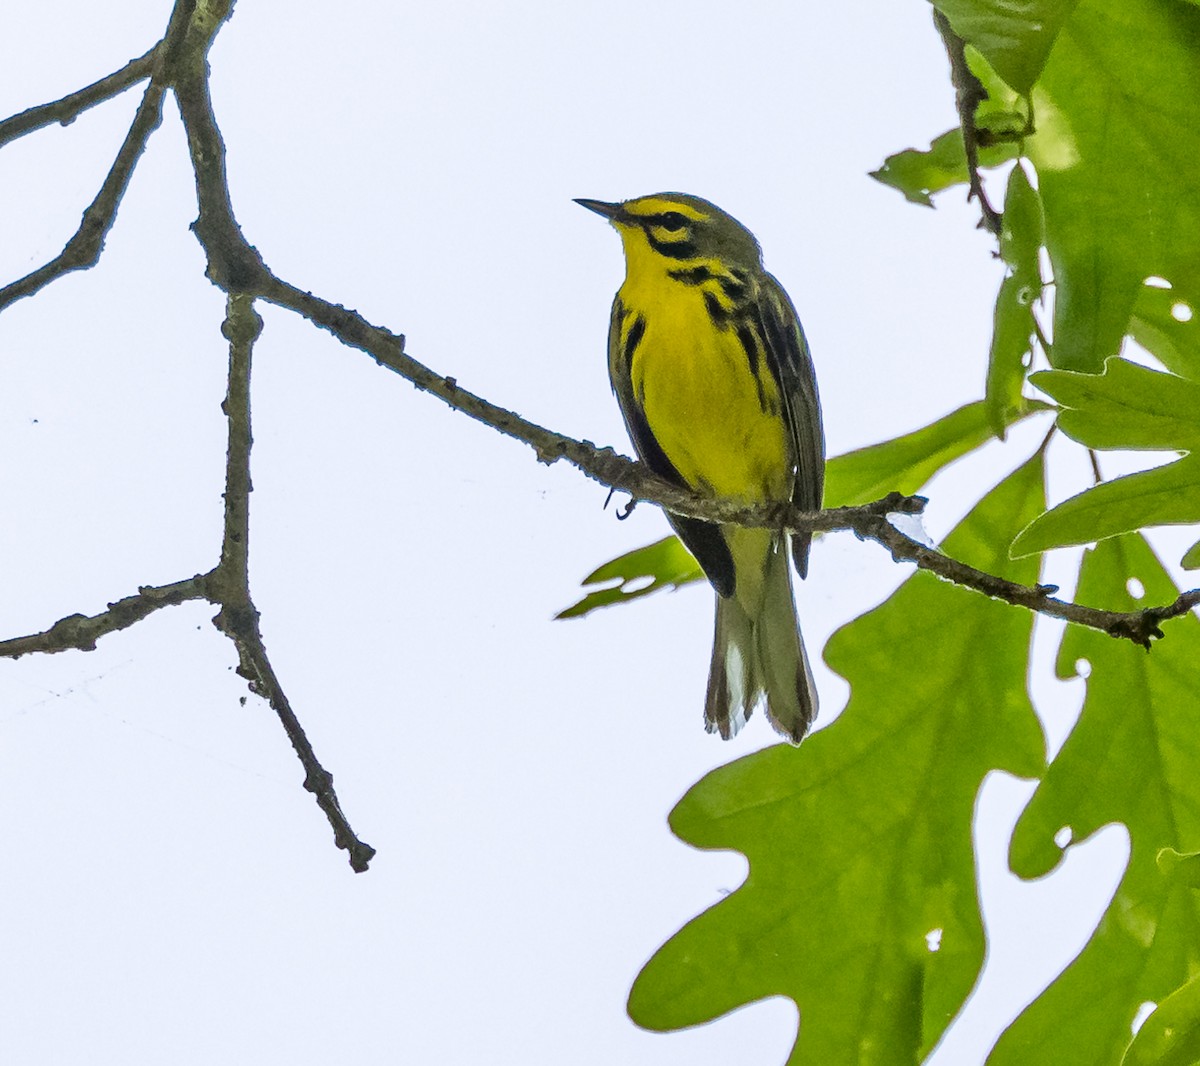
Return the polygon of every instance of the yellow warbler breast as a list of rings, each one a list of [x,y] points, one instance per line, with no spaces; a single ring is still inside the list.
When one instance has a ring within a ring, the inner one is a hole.
[[[725,496],[753,501],[788,498],[791,490],[787,434],[778,390],[756,330],[730,316],[714,312],[718,298],[710,288],[682,284],[661,273],[635,282],[629,277],[618,295],[633,321],[640,319],[644,331],[630,358],[629,373],[634,397],[662,451],[688,484]]]

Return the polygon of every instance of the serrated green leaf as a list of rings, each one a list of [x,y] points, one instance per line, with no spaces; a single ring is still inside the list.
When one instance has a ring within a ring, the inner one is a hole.
[[[921,429],[885,442],[843,454],[827,464],[824,507],[851,506],[872,502],[892,491],[913,494],[923,487],[938,471],[991,439],[994,433],[986,403],[979,401],[962,407]],[[1037,401],[1024,401],[1006,411],[1003,423],[1005,429],[1032,414],[1047,410],[1047,406]]]
[[[586,577],[581,584],[586,586],[615,581],[615,585],[589,592],[584,598],[555,615],[556,619],[579,617],[601,607],[627,602],[666,588],[674,588],[689,582],[703,579],[704,575],[698,563],[678,538],[672,535],[646,546],[624,554],[604,564]]]
[[[1031,1063],[1086,1063],[1090,1066],[1114,1066],[1120,1062],[1140,1003],[1159,1002],[1200,969],[1200,897],[1181,877],[1165,876],[1157,860],[1164,847],[1187,853],[1200,849],[1200,701],[1200,622],[1192,614],[1164,623],[1165,636],[1150,652],[1081,626],[1068,626],[1056,661],[1059,677],[1074,677],[1080,659],[1090,664],[1086,698],[1079,721],[1016,825],[1010,851],[1010,866],[1021,878],[1040,878],[1059,864],[1064,852],[1054,840],[1061,827],[1070,826],[1072,843],[1081,843],[1106,824],[1123,823],[1130,833],[1131,859],[1107,913],[1084,951],[1005,1033],[989,1060],[989,1066],[1027,1066]],[[1172,601],[1179,592],[1143,538],[1132,536],[1104,542],[1085,556],[1076,599],[1086,604],[1124,611]],[[1145,594],[1137,599],[1129,591],[1130,578],[1139,581]]]
[[[1027,94],[1038,77],[1054,44],[1058,32],[1079,0],[935,0],[935,6],[945,14],[956,34],[980,51],[1009,86],[1018,93]]]
[[[1024,145],[1037,170],[1046,219],[1046,241],[1056,284],[1052,364],[1060,369],[1099,373],[1106,358],[1117,353],[1145,278],[1159,276],[1190,292],[1200,291],[1200,200],[1194,193],[1194,161],[1200,157],[1200,123],[1195,102],[1200,98],[1200,10],[1190,5],[1159,0],[1081,0],[1063,26],[1032,94],[1037,131]]]
[[[851,682],[851,703],[836,721],[795,748],[780,744],[709,773],[671,813],[672,830],[696,847],[742,851],[751,869],[746,884],[685,927],[650,960],[633,987],[628,1008],[636,1023],[651,1029],[674,1029],[707,1021],[748,1002],[781,993],[799,1004],[802,1024],[790,1064],[913,1064],[934,1045],[975,984],[983,958],[983,934],[977,899],[971,831],[975,798],[984,776],[997,767],[1025,777],[1042,771],[1045,745],[1025,689],[1031,615],[919,572],[881,606],[842,629],[830,640],[825,658]],[[1041,464],[1034,460],[993,490],[947,540],[946,551],[986,570],[1026,583],[1037,579],[1036,563],[1008,561],[1007,544],[1015,528],[1042,507]]]
[[[1200,522],[1200,455],[1192,455],[1161,467],[1108,481],[1068,499],[1037,518],[1014,541],[1011,549],[1014,559],[1058,547],[1093,543],[1125,533],[1155,526]]]
[[[1121,1061],[1123,1066],[1193,1066],[1200,1061],[1200,977],[1188,982],[1165,999],[1146,1020]]]
[[[1086,446],[1101,449],[1190,451],[1200,445],[1200,384],[1172,374],[1164,373],[1118,358],[1108,359],[1103,374],[1095,375],[1064,371],[1046,371],[1031,375],[1031,382],[1055,399],[1061,406],[1057,425],[1070,437]]]
[[[1159,286],[1145,285],[1139,290],[1129,328],[1130,336],[1174,373],[1194,381],[1200,379],[1200,300],[1175,288],[1166,289]]]

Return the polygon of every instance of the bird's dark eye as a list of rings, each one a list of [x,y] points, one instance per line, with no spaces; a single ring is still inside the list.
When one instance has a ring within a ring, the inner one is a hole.
[[[681,230],[687,227],[688,221],[685,216],[678,212],[667,212],[659,216],[658,223],[662,228],[669,232],[673,232]]]

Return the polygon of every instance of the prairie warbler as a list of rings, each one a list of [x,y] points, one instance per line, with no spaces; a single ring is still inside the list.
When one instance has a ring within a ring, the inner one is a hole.
[[[661,193],[616,203],[582,199],[575,201],[609,220],[622,238],[627,274],[613,304],[608,343],[609,372],[630,436],[642,460],[664,478],[699,491],[748,503],[790,500],[805,511],[821,508],[824,470],[824,441],[815,376],[806,340],[791,301],[776,279],[764,270],[758,241],[743,225],[705,199],[677,193]],[[787,538],[767,529],[747,529],[668,514],[673,527],[701,565],[717,594],[715,637],[705,710],[706,728],[728,739],[738,731],[762,696],[769,721],[791,742],[800,743],[817,711],[817,695],[794,609],[788,549],[801,577],[806,576],[811,536],[807,532]]]

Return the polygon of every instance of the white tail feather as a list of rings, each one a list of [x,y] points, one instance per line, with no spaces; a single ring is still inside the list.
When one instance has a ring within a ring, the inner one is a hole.
[[[763,531],[740,531],[733,538],[738,581],[733,597],[717,597],[714,647],[706,704],[706,728],[728,739],[737,733],[764,695],[767,715],[775,729],[797,745],[807,732],[818,708],[816,689],[795,613],[788,554],[784,546]]]

